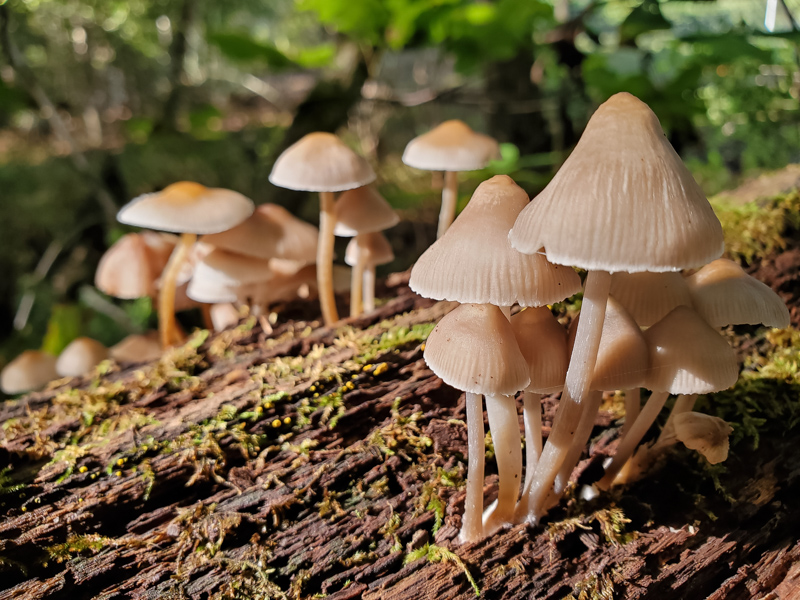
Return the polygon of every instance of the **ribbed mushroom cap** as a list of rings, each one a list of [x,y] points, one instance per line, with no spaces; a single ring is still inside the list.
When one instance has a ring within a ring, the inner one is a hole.
[[[688,306],[692,305],[688,287],[680,273],[674,272],[653,273],[649,272],[639,272],[635,273],[617,272],[612,275],[610,294],[626,308],[637,324],[647,328],[662,318],[678,305]]]
[[[376,176],[368,162],[348,147],[334,134],[322,132],[314,132],[306,135],[283,152],[276,161],[268,180],[276,186],[294,190],[318,192],[334,192],[356,188],[367,184],[375,180]]]
[[[640,328],[622,304],[612,297],[608,297],[606,312],[591,388],[595,390],[608,391],[632,389],[644,386],[650,365],[647,344]],[[575,338],[579,317],[572,321],[569,333],[569,348],[571,353]]]
[[[423,297],[467,303],[489,303],[499,306],[540,306],[560,301],[580,291],[580,278],[571,268],[553,265],[541,254],[525,255],[513,249],[508,240],[508,232],[520,212],[529,202],[527,194],[508,176],[498,175],[479,185],[467,206],[443,236],[427,249],[413,267],[410,278],[410,288]]]
[[[109,352],[105,346],[96,340],[86,337],[79,337],[66,346],[59,356],[56,361],[56,370],[59,375],[63,377],[75,377],[83,375],[92,369],[101,362],[108,358]]]
[[[56,358],[49,354],[35,350],[28,350],[23,352],[5,366],[0,374],[0,391],[10,395],[32,391],[42,388],[50,381],[59,377],[55,367]]]
[[[674,426],[675,436],[688,448],[697,451],[704,456],[710,464],[717,464],[726,460],[729,450],[729,436],[733,430],[730,425],[721,418],[694,412],[683,412],[674,416]]]
[[[117,218],[119,222],[130,225],[163,231],[182,233],[209,234],[224,231],[237,225],[249,217],[254,211],[253,202],[238,192],[219,188],[208,188],[195,182],[180,182],[169,185],[159,192],[142,195],[132,200],[119,211]]]
[[[156,281],[160,276],[168,261],[177,241],[176,236],[151,232],[125,234],[107,250],[100,260],[95,276],[95,284],[98,289],[113,297],[124,299],[132,299],[156,295]]]
[[[366,253],[365,261],[367,265],[377,266],[391,262],[395,257],[390,243],[386,237],[380,232],[374,232],[372,233],[362,234],[352,239],[348,244],[345,255],[345,262],[351,266],[355,266],[357,262],[359,252]]]
[[[674,394],[696,394],[720,391],[733,385],[738,377],[738,367],[734,351],[723,337],[709,325],[691,308],[679,305],[663,319],[645,331],[644,335],[649,350],[651,367],[644,387],[654,391],[664,391]]]
[[[567,345],[567,331],[556,319],[547,307],[530,307],[512,316],[510,322],[520,349],[528,365],[531,382],[526,390],[542,394],[558,392],[563,388],[569,360]]]
[[[713,327],[721,327],[733,324],[763,324],[770,327],[785,328],[790,325],[790,315],[786,306],[779,296],[768,286],[749,275],[736,262],[726,259],[718,259],[708,264],[686,279],[693,304],[698,313]]]
[[[511,325],[498,307],[490,305],[463,304],[442,318],[427,339],[424,354],[424,359],[433,372],[449,385],[463,391],[488,395],[511,395],[528,386],[530,382],[528,365],[517,344]]]
[[[720,256],[723,250],[722,228],[702,191],[665,137],[657,118],[647,105],[628,93],[620,93],[613,96],[594,113],[575,149],[549,184],[520,215],[511,232],[511,244],[521,252],[533,253],[544,247],[549,260],[555,263],[611,272],[672,271],[703,265]]]
[[[146,362],[157,359],[161,354],[162,351],[158,336],[158,332],[153,331],[145,334],[134,334],[128,336],[115,345],[109,348],[109,356],[116,361],[121,363],[136,362]]]
[[[486,166],[490,161],[499,157],[499,147],[497,141],[490,137],[473,131],[467,124],[459,120],[447,120],[430,131],[415,138],[408,143],[401,159],[405,164],[415,168],[434,171],[467,171],[480,169]]]
[[[262,259],[279,258],[300,261],[307,264],[316,261],[317,243],[319,232],[316,227],[295,217],[287,209],[275,204],[265,204],[257,207],[252,216],[232,229],[218,233],[204,236],[202,241],[215,247],[232,252]]]
[[[400,218],[383,197],[371,186],[364,186],[344,192],[337,200],[335,204],[336,225],[334,231],[335,235],[341,237],[353,237],[359,234],[383,231],[392,227],[398,223]]]

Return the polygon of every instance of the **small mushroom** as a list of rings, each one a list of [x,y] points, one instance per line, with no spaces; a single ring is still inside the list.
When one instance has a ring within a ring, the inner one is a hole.
[[[100,260],[95,276],[95,285],[101,291],[115,298],[132,299],[147,297],[155,298],[157,294],[157,281],[166,266],[179,238],[173,235],[145,231],[140,233],[125,234],[106,251]]]
[[[49,354],[36,350],[26,350],[6,365],[0,373],[0,390],[6,394],[13,395],[37,390],[43,387],[50,381],[59,378],[56,369],[56,358]]]
[[[727,459],[729,448],[729,436],[733,430],[722,418],[695,412],[684,412],[675,416],[674,423],[674,430],[676,438],[688,448],[697,451],[704,456],[710,464],[717,464]]]
[[[79,337],[66,346],[57,359],[55,366],[57,373],[63,377],[78,377],[87,373],[110,355],[108,349],[98,341],[87,337]]]
[[[375,308],[375,291],[376,267],[393,261],[395,256],[388,239],[380,232],[360,234],[352,239],[346,248],[345,262],[353,268],[351,291],[351,316],[357,316],[362,312],[372,312]],[[358,301],[363,298],[363,304]]]
[[[153,331],[145,334],[134,334],[128,336],[115,345],[109,348],[109,356],[116,361],[122,363],[133,363],[148,362],[156,359],[160,356],[162,351],[158,337],[158,332]]]

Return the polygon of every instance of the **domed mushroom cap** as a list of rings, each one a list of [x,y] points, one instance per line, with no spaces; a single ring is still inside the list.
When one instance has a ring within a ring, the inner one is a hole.
[[[424,358],[429,368],[447,384],[462,391],[488,395],[511,395],[528,386],[530,382],[528,366],[517,344],[511,325],[498,307],[490,305],[463,304],[442,318],[427,339],[424,354]]]
[[[391,245],[386,237],[381,232],[372,232],[374,233],[362,234],[352,239],[348,244],[345,255],[345,261],[348,265],[353,266],[357,265],[359,253],[361,252],[365,253],[364,260],[365,264],[374,266],[389,263],[395,258]]]
[[[275,273],[271,265],[271,261],[237,254],[219,249],[215,249],[196,264],[194,274],[187,289],[187,295],[196,301],[208,303],[214,303],[235,302],[237,295],[236,289],[242,286],[265,282],[275,277]]]
[[[651,367],[644,387],[654,391],[664,391],[674,394],[696,394],[720,391],[734,385],[738,377],[738,367],[734,351],[723,337],[710,326],[693,310],[680,305],[672,311],[663,319],[644,332],[650,355]]]
[[[730,425],[720,418],[696,412],[683,412],[674,416],[674,426],[675,436],[688,448],[696,451],[703,455],[710,464],[717,464],[727,459],[729,448],[729,436],[733,430]]]
[[[11,395],[37,390],[43,387],[50,381],[59,378],[55,368],[56,358],[46,353],[35,350],[28,350],[23,352],[5,366],[0,374],[0,390],[5,393]]]
[[[790,325],[790,315],[786,306],[779,296],[768,286],[749,275],[736,262],[726,259],[718,259],[708,264],[686,279],[693,304],[698,313],[713,327],[721,327],[733,324],[763,324],[769,327],[785,328]]]
[[[137,197],[122,208],[117,215],[118,222],[134,226],[170,232],[204,234],[217,233],[231,228],[248,218],[254,211],[253,202],[238,192],[219,188],[208,188],[195,182],[178,182],[168,186],[161,191]]]
[[[316,260],[317,244],[319,232],[316,227],[295,217],[287,209],[275,204],[265,204],[257,207],[253,215],[240,224],[226,231],[204,236],[202,241],[215,247],[232,252],[262,259],[278,258],[301,261],[309,264]]]
[[[637,324],[643,327],[648,327],[664,317],[678,305],[693,306],[686,282],[680,273],[674,272],[655,273],[649,272],[639,272],[635,273],[617,272],[612,275],[611,282],[610,294],[626,308]]]
[[[81,337],[74,340],[66,346],[57,359],[55,367],[58,374],[63,377],[77,377],[83,375],[92,369],[104,360],[108,358],[108,349],[101,343],[93,339],[86,337]]]
[[[174,249],[177,240],[176,236],[151,232],[125,234],[105,252],[100,260],[95,276],[95,286],[103,292],[115,298],[132,299],[156,295],[157,291],[156,283],[167,263]]]
[[[473,131],[467,124],[459,120],[447,120],[430,131],[415,138],[408,143],[401,159],[405,164],[415,168],[434,171],[467,171],[480,169],[486,166],[490,161],[499,157],[499,149],[497,141],[490,137]]]
[[[158,332],[153,331],[145,334],[134,334],[128,336],[115,345],[109,348],[109,356],[116,361],[124,363],[141,362],[148,362],[156,359],[160,356],[162,351],[158,337]]]
[[[723,238],[720,224],[704,194],[666,138],[655,115],[648,106],[630,94],[620,93],[613,96],[594,113],[575,149],[549,184],[520,215],[511,232],[511,244],[521,252],[532,253],[543,247],[550,262],[593,270],[638,272],[643,271],[664,272],[700,266],[720,256],[723,250]]]
[[[412,290],[424,297],[466,303],[488,303],[500,306],[540,306],[560,301],[580,291],[580,278],[571,268],[553,265],[541,254],[525,255],[513,249],[508,241],[508,233],[518,214],[530,203],[527,194],[508,176],[498,175],[479,185],[467,206],[443,236],[425,251],[412,269],[409,283]]]
[[[335,204],[336,225],[334,231],[335,235],[341,237],[353,237],[360,234],[383,231],[392,227],[398,223],[400,218],[383,197],[371,186],[364,186],[344,192],[337,200]]]
[[[348,147],[334,134],[322,132],[314,132],[306,135],[283,152],[278,158],[269,177],[269,181],[276,186],[299,191],[332,192],[347,190],[363,186],[375,180],[376,176],[368,162]]]
[[[526,390],[541,394],[559,392],[563,387],[569,360],[567,345],[567,331],[556,319],[547,307],[530,307],[512,316],[510,322],[520,349],[528,365],[531,382]]]

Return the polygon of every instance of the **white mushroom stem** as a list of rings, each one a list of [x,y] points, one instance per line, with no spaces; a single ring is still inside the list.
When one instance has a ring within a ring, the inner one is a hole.
[[[621,469],[634,453],[637,446],[656,419],[669,396],[669,392],[653,392],[639,415],[627,433],[621,440],[616,453],[611,462],[606,468],[604,477],[597,484],[598,488],[605,489],[611,486]]]
[[[335,198],[333,192],[320,192],[320,221],[319,240],[317,254],[317,280],[322,314],[325,324],[329,326],[339,320],[335,302],[335,298],[333,286],[333,276],[334,230],[336,222],[336,217],[334,211]]]
[[[482,395],[468,392],[465,395],[468,432],[468,465],[465,506],[461,531],[458,538],[461,543],[479,541],[482,537],[483,530],[482,523],[484,474],[485,450],[485,441],[482,400]]]
[[[621,434],[623,436],[627,433],[638,416],[641,408],[640,388],[624,390],[625,412],[625,417]]]
[[[665,439],[674,436],[674,419],[677,414],[692,411],[696,402],[698,395],[694,394],[686,395],[681,393],[677,398],[669,415],[656,444],[657,446],[663,438]]]
[[[175,315],[175,303],[176,285],[181,266],[187,258],[192,247],[197,239],[197,235],[190,233],[182,233],[178,242],[163,272],[158,299],[159,334],[162,347],[166,347],[182,341],[182,337],[177,326]]]
[[[581,310],[581,315],[576,334],[576,339],[566,377],[565,386],[554,421],[553,427],[537,464],[529,495],[528,512],[527,521],[536,524],[542,515],[545,501],[557,474],[568,452],[582,413],[581,403],[588,395],[592,377],[595,367],[604,320],[611,279],[610,273],[602,271],[590,271],[587,276]]]
[[[523,411],[526,451],[525,473],[526,471],[525,482],[523,488],[523,499],[529,491],[535,468],[542,451],[542,436],[541,431],[542,427],[541,410],[541,394],[525,391],[523,395]]]
[[[522,453],[518,418],[515,398],[511,396],[486,396],[486,405],[499,476],[499,487],[497,501],[486,512],[483,517],[484,536],[490,535],[503,526],[512,523],[522,477]]]
[[[595,420],[602,398],[602,392],[593,390],[585,401],[580,420],[576,430],[572,444],[554,482],[554,493],[556,498],[560,497],[566,488],[573,470],[577,466],[584,447],[588,441],[595,424]]]
[[[375,307],[375,283],[376,277],[374,264],[366,264],[363,274],[363,310],[368,313],[374,311]]]
[[[365,254],[359,245],[356,263],[352,268],[351,277],[350,317],[358,317],[363,311],[363,292],[362,287],[364,278],[365,266]]]
[[[454,220],[458,195],[458,177],[457,172],[447,171],[444,174],[444,185],[442,191],[442,201],[438,225],[437,239],[442,237]]]

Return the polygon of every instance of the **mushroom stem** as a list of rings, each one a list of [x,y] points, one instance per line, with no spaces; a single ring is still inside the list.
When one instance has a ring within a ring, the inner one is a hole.
[[[541,412],[541,394],[528,391],[523,392],[523,410],[526,452],[525,473],[526,471],[525,482],[523,488],[523,498],[527,495],[533,476],[536,464],[542,451],[542,436],[541,431],[542,427]]]
[[[375,310],[375,264],[369,264],[365,266],[363,277],[363,310],[368,313]]]
[[[609,272],[599,271],[590,271],[587,276],[581,311],[581,317],[576,334],[576,339],[566,377],[565,385],[550,435],[537,464],[528,499],[528,513],[527,520],[532,523],[536,523],[542,515],[545,501],[557,474],[568,452],[582,413],[581,401],[587,397],[596,362],[604,320],[611,279]]]
[[[350,306],[350,317],[358,317],[363,311],[363,294],[362,287],[363,283],[365,266],[365,252],[359,247],[357,260],[352,269],[351,275]]]
[[[318,290],[322,314],[325,325],[329,326],[338,321],[339,319],[336,307],[333,285],[333,275],[334,231],[336,220],[334,210],[335,198],[333,192],[320,192],[320,223],[319,240],[317,254],[317,276]]]
[[[692,394],[688,395],[684,394],[680,394],[677,398],[659,437],[656,446],[663,439],[671,437],[674,433],[674,420],[675,416],[683,412],[688,412],[693,410],[698,394]]]
[[[159,334],[162,347],[166,347],[182,341],[175,319],[175,304],[176,284],[181,266],[188,256],[192,246],[196,241],[197,235],[190,233],[182,233],[180,239],[173,252],[163,273],[158,300]]]
[[[499,476],[498,500],[484,513],[483,520],[484,536],[490,535],[503,526],[512,522],[522,477],[522,456],[518,417],[515,398],[511,396],[494,395],[486,397],[486,405]]]
[[[212,305],[205,303],[201,303],[200,308],[203,320],[204,328],[211,332],[215,331],[213,320],[211,314],[211,309]]]
[[[624,390],[625,408],[625,417],[621,434],[624,437],[630,429],[638,416],[641,408],[640,388]]]
[[[458,179],[457,172],[447,171],[444,174],[444,185],[442,189],[442,200],[438,225],[437,238],[441,238],[453,222],[455,215],[458,193]]]
[[[595,420],[602,397],[602,391],[592,391],[584,403],[581,417],[574,435],[572,444],[554,482],[554,494],[557,499],[565,490],[572,472],[579,462],[583,450],[590,437],[595,424]]]
[[[639,415],[627,433],[621,440],[616,453],[611,462],[606,468],[604,477],[596,484],[600,489],[607,489],[614,483],[618,473],[633,454],[638,444],[655,421],[669,396],[669,392],[653,392]]]
[[[482,523],[485,448],[485,442],[482,395],[468,392],[465,395],[468,432],[468,466],[465,505],[461,531],[458,538],[461,543],[481,540],[483,530]]]

